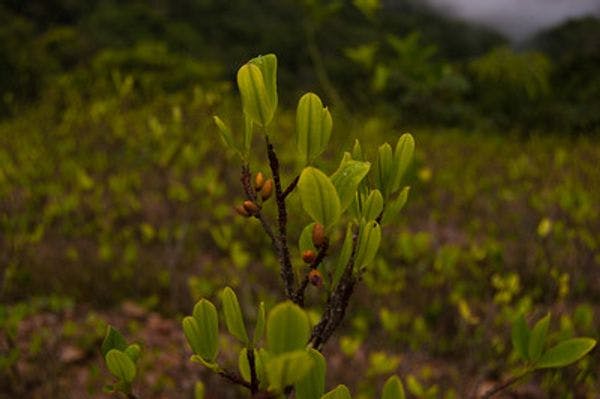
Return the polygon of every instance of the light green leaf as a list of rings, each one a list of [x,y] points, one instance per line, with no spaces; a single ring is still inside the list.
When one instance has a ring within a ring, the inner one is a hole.
[[[331,180],[337,192],[340,199],[341,208],[342,212],[347,209],[352,202],[356,195],[356,193],[361,182],[368,173],[370,168],[370,163],[352,160],[349,154],[345,153],[339,167],[335,173],[331,176]]]
[[[270,353],[277,355],[283,353],[305,348],[309,338],[310,330],[308,317],[305,311],[295,304],[289,301],[275,305],[269,314],[267,321],[267,342]]]
[[[352,159],[360,161],[364,161],[362,150],[360,143],[356,138],[352,149],[352,154],[351,152]]]
[[[338,386],[321,397],[321,399],[351,399],[351,395],[349,390],[348,389],[345,385],[338,385]]]
[[[315,158],[322,153],[328,144],[332,128],[332,118],[327,108],[324,108],[320,98],[315,93],[306,93],[299,101],[296,116],[296,142],[298,150],[306,165],[308,164]]]
[[[359,237],[358,249],[355,261],[355,267],[361,267],[370,264],[374,259],[378,251],[381,239],[381,229],[379,224],[374,221],[370,221],[363,224],[360,230]]]
[[[188,317],[184,318],[182,323],[184,332],[195,354],[200,355],[206,362],[214,362],[218,353],[218,318],[216,309],[212,303],[205,299],[201,299],[195,306],[193,312],[193,317]]]
[[[126,341],[120,332],[116,330],[116,329],[109,325],[107,328],[107,331],[105,337],[101,346],[101,352],[104,357],[112,349],[117,349],[121,351],[125,351],[127,347]]]
[[[387,142],[379,147],[376,167],[375,172],[375,178],[376,186],[384,196],[387,199],[389,195],[393,176],[394,178],[394,168],[392,148]]]
[[[530,338],[530,331],[527,325],[523,314],[520,314],[513,322],[512,326],[511,333],[512,344],[519,357],[525,361],[529,359],[528,351],[528,347]]]
[[[306,375],[305,377],[298,381],[295,385],[296,399],[307,399],[320,398],[324,391],[325,385],[326,361],[322,354],[318,351],[312,348],[309,348],[308,353],[313,360],[313,366]]]
[[[241,155],[239,150],[233,138],[231,131],[227,125],[217,116],[213,116],[213,119],[218,128],[219,134],[223,142],[228,148],[233,150],[237,152],[237,153]]]
[[[238,299],[234,291],[230,287],[226,287],[221,294],[221,299],[223,307],[227,329],[235,337],[247,346],[249,341],[244,323],[242,314]]]
[[[308,225],[303,229],[299,238],[299,248],[300,254],[307,250],[314,250],[315,247],[312,241],[312,234],[315,223],[313,222]]]
[[[122,351],[116,349],[112,349],[108,351],[105,357],[106,363],[109,370],[113,375],[122,381],[129,384],[134,380],[136,373],[136,368],[134,363],[128,355]]]
[[[564,340],[555,346],[547,350],[541,357],[534,367],[537,369],[563,367],[575,362],[580,359],[593,349],[596,344],[596,340],[589,338],[581,337]]]
[[[344,242],[340,251],[340,254],[337,260],[334,272],[333,282],[333,286],[336,286],[339,281],[348,262],[352,254],[352,245],[353,239],[352,228],[352,224],[348,223],[345,236]]]
[[[134,363],[138,361],[141,351],[141,347],[137,344],[131,344],[126,348],[125,352],[131,359]]]
[[[394,375],[387,380],[383,388],[382,399],[405,399],[405,394],[402,382],[398,376]]]
[[[253,132],[253,122],[251,118],[246,114],[244,114],[244,155],[247,157],[249,154],[250,148],[251,148]]]
[[[253,340],[252,342],[255,347],[260,340],[261,340],[264,334],[265,328],[265,302],[261,301],[258,308],[257,317],[256,323],[253,336]]]
[[[273,118],[275,108],[271,102],[266,88],[264,79],[260,68],[256,65],[251,63],[247,63],[239,69],[237,76],[237,80],[242,100],[242,104],[244,112],[252,121],[262,126],[267,126]]]
[[[362,214],[363,220],[374,220],[380,215],[383,210],[383,197],[380,191],[374,188],[370,193],[365,202],[363,206]]]
[[[216,373],[220,372],[222,370],[220,366],[217,363],[205,360],[200,356],[198,355],[192,355],[191,357],[191,361],[199,363],[203,365],[203,366]]]
[[[391,200],[386,203],[382,220],[382,223],[385,224],[393,222],[396,217],[407,201],[410,188],[411,187],[405,186],[395,199]]]
[[[330,179],[320,170],[313,167],[306,167],[302,172],[298,184],[298,189],[304,210],[317,222],[321,224],[327,228],[334,224],[340,218],[341,212],[340,200],[336,190]]]
[[[266,372],[268,377],[270,389],[281,391],[285,387],[294,384],[305,377],[314,364],[313,359],[306,350],[297,350],[271,357],[268,361],[266,368]]]
[[[396,191],[399,187],[403,177],[408,167],[412,161],[414,152],[415,144],[414,139],[411,134],[406,133],[401,136],[398,141],[394,152],[393,161],[394,165],[393,176],[391,180],[390,194]]]
[[[249,61],[260,68],[269,100],[271,105],[275,110],[278,104],[277,85],[277,59],[275,54],[265,54],[267,55],[257,57]]]
[[[537,322],[532,330],[529,338],[528,347],[528,357],[530,361],[535,362],[540,358],[545,343],[550,320],[550,313],[543,318]]]

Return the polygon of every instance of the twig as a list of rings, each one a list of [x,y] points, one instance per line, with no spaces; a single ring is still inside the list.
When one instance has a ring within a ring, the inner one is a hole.
[[[254,395],[258,393],[259,389],[259,382],[257,377],[255,357],[254,356],[254,350],[252,349],[247,349],[246,353],[247,355],[247,359],[249,363],[250,372],[251,376],[250,388],[252,395]]]
[[[484,393],[481,397],[481,399],[488,399],[515,383],[519,380],[526,376],[530,372],[529,370],[517,375],[512,377],[507,380],[503,383],[491,389]]]
[[[314,259],[309,266],[309,271],[308,273],[306,273],[300,285],[294,294],[293,301],[300,306],[304,306],[304,299],[305,291],[307,287],[309,282],[309,273],[312,269],[313,270],[317,269],[324,259],[326,257],[329,246],[329,241],[325,240],[319,251]]]
[[[222,377],[226,379],[235,384],[240,385],[246,388],[251,390],[252,388],[251,383],[250,383],[246,381],[238,374],[228,370],[223,369],[218,371],[218,374]]]
[[[290,255],[289,249],[287,245],[287,212],[285,202],[285,198],[280,179],[279,162],[273,147],[269,140],[268,135],[265,134],[265,139],[267,146],[267,153],[275,187],[275,199],[277,204],[278,214],[278,226],[279,260],[281,267],[281,276],[285,284],[285,292],[288,299],[293,300],[295,280]]]
[[[299,179],[300,176],[298,174],[292,181],[284,191],[282,195],[284,199],[295,189],[298,183]]]

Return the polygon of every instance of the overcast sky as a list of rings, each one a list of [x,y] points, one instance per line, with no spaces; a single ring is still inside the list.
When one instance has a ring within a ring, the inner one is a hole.
[[[600,15],[600,0],[427,0],[437,8],[443,10],[449,14],[468,20],[475,21],[492,26],[514,40],[521,40],[540,29],[551,26],[568,18],[591,14]]]

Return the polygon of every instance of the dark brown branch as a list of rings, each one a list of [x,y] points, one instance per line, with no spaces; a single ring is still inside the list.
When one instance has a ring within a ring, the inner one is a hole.
[[[252,389],[251,384],[243,379],[240,375],[234,372],[227,370],[223,369],[223,370],[218,371],[218,374],[225,379],[233,383],[244,387],[250,390]]]
[[[284,191],[282,195],[284,199],[295,189],[298,183],[300,175],[299,177],[299,175],[294,178],[294,179],[288,186]]]
[[[352,249],[350,258],[339,281],[327,303],[324,311],[318,324],[314,327],[309,340],[313,348],[321,351],[324,345],[344,318],[346,309],[349,303],[349,300],[353,292],[357,279],[353,272],[358,242],[358,230],[353,233]]]
[[[251,377],[250,388],[252,395],[258,394],[259,388],[259,382],[257,377],[255,357],[254,356],[254,349],[247,349],[246,353],[247,355],[247,359],[249,364],[250,372]]]
[[[491,389],[484,393],[481,397],[481,399],[488,399],[507,388],[515,383],[524,377],[528,374],[529,374],[529,371],[527,371],[510,378],[503,383]]]
[[[315,258],[309,266],[309,271],[305,275],[298,288],[294,294],[293,301],[300,306],[304,307],[304,299],[305,291],[308,285],[309,281],[309,272],[318,268],[326,256],[329,246],[329,241],[327,239],[321,247]]]
[[[279,262],[281,266],[281,276],[284,282],[286,297],[291,300],[293,300],[295,280],[289,249],[287,245],[287,211],[285,203],[285,198],[281,183],[279,161],[274,150],[273,145],[269,142],[269,138],[265,134],[265,139],[267,146],[267,153],[275,187],[275,199],[277,204],[278,214],[278,222]]]

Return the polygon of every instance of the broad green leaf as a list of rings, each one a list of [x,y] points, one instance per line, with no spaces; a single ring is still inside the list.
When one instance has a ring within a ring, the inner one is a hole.
[[[243,347],[239,354],[238,359],[238,367],[240,374],[243,378],[245,380],[249,382],[251,381],[251,373],[248,358],[248,350]],[[266,382],[266,371],[263,363],[262,358],[256,350],[254,352],[255,368],[257,375],[258,380],[261,382],[261,385]]]
[[[227,125],[217,116],[213,116],[214,121],[218,128],[219,134],[224,144],[229,148],[235,151],[239,154],[241,154],[233,138],[231,131]]]
[[[298,381],[295,385],[296,399],[307,399],[320,398],[322,394],[323,396],[325,385],[326,361],[322,354],[318,351],[312,348],[307,351],[313,360],[313,367],[308,372],[305,377]]]
[[[244,323],[242,314],[238,299],[234,291],[230,287],[226,287],[221,294],[221,299],[223,307],[227,329],[235,337],[243,343],[247,345],[249,341]]]
[[[352,245],[353,239],[352,228],[352,224],[348,223],[346,230],[345,238],[338,258],[336,264],[334,272],[333,282],[333,286],[336,286],[339,281],[348,262],[352,254]]]
[[[277,57],[273,54],[265,54],[267,55],[257,57],[249,61],[260,68],[269,100],[271,105],[276,110],[278,102],[277,87]]]
[[[527,325],[523,314],[520,314],[513,322],[512,326],[511,333],[512,344],[519,357],[525,361],[529,359],[528,351],[528,347],[530,338],[530,331]]]
[[[306,350],[297,350],[291,352],[283,353],[270,358],[266,367],[266,372],[268,377],[270,389],[281,391],[285,387],[294,384],[305,377],[314,364],[313,359]]]
[[[386,203],[382,220],[383,225],[394,221],[401,209],[403,208],[407,201],[410,187],[406,186],[401,191],[395,199],[391,200]]]
[[[380,191],[374,188],[370,193],[365,202],[363,206],[362,214],[363,220],[374,220],[380,215],[383,210],[383,197]]]
[[[530,361],[535,362],[540,358],[545,343],[550,320],[550,313],[543,318],[537,322],[532,330],[529,338],[528,349],[528,357]]]
[[[257,317],[256,323],[253,336],[253,340],[252,342],[254,347],[261,340],[264,334],[265,328],[265,302],[261,301],[258,308]]]
[[[398,141],[394,152],[393,161],[394,165],[393,176],[391,180],[390,194],[396,191],[399,187],[403,177],[408,167],[412,161],[415,145],[412,135],[406,133],[401,136]]]
[[[391,180],[394,176],[394,168],[392,148],[387,142],[379,147],[378,151],[378,155],[375,172],[375,178],[376,186],[384,196],[387,199],[390,193],[390,189],[392,181]]]
[[[195,306],[193,312],[193,317],[186,317],[183,321],[183,326],[184,332],[195,354],[201,356],[206,362],[214,362],[218,353],[218,318],[216,309],[212,303],[205,299],[201,299]]]
[[[315,220],[327,228],[334,224],[340,218],[341,212],[340,200],[336,190],[330,179],[320,170],[313,167],[306,167],[302,172],[298,184],[298,189],[304,210]]]
[[[580,359],[593,349],[596,344],[596,340],[589,338],[580,337],[564,340],[546,351],[535,365],[536,369],[563,367],[575,362]]]
[[[405,399],[405,394],[402,382],[398,376],[394,375],[387,380],[383,388],[382,399]]]
[[[308,317],[305,311],[298,306],[289,301],[275,305],[269,314],[267,321],[267,342],[270,353],[277,355],[283,353],[305,348],[309,338],[310,330]]]
[[[131,359],[134,363],[138,361],[141,351],[141,347],[137,344],[131,344],[126,348],[125,352]]]
[[[331,180],[337,192],[340,199],[341,208],[342,212],[347,209],[352,202],[356,195],[356,193],[361,182],[368,173],[370,168],[370,162],[364,162],[351,160],[347,152],[336,172],[331,176]]]
[[[359,240],[357,253],[354,266],[359,267],[365,266],[371,263],[375,257],[379,248],[381,237],[381,229],[379,224],[374,221],[369,221],[364,224],[361,229],[359,235]]]
[[[122,351],[117,349],[112,349],[108,351],[105,357],[106,363],[109,370],[113,375],[122,381],[127,383],[131,383],[135,377],[136,373],[136,368],[134,363],[129,356]]]
[[[351,399],[351,395],[349,390],[348,389],[345,385],[338,385],[338,386],[321,397],[321,399]]]
[[[303,229],[299,238],[299,248],[300,254],[307,250],[314,250],[315,247],[312,241],[312,233],[315,223],[313,222],[308,225]]]
[[[300,155],[306,164],[311,163],[313,159],[322,153],[328,144],[332,128],[332,118],[327,108],[324,108],[321,100],[315,93],[306,93],[299,101],[296,116],[296,144]]]
[[[121,351],[125,351],[127,347],[126,341],[120,332],[116,330],[116,329],[109,325],[107,328],[107,331],[105,337],[101,346],[101,352],[104,357],[112,349],[117,349]]]
[[[244,112],[252,121],[262,126],[267,126],[273,118],[275,108],[271,102],[266,88],[264,79],[260,68],[256,65],[251,63],[247,63],[239,69],[237,76],[237,80],[242,100],[242,104]]]

